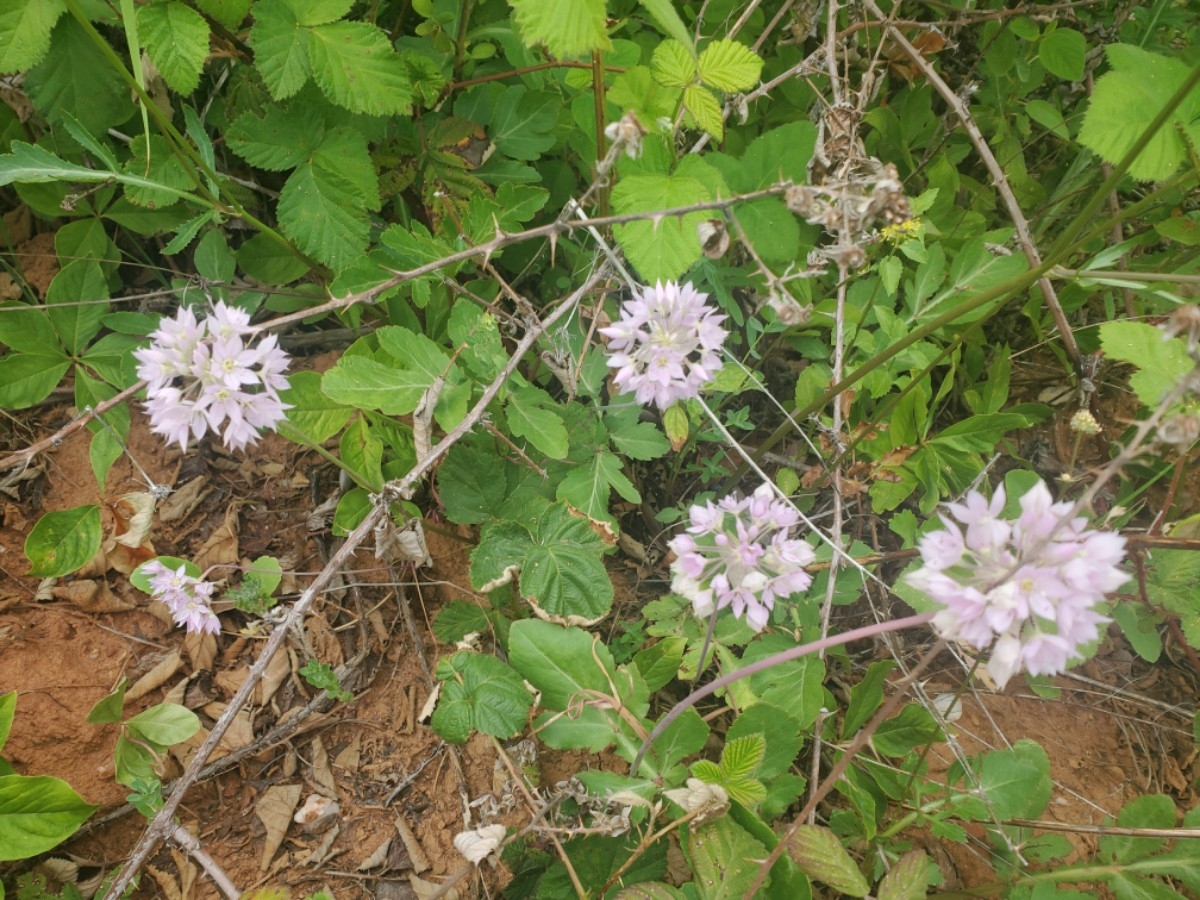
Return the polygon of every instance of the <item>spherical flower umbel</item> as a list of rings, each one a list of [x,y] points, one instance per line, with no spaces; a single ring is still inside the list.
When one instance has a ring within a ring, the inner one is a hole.
[[[800,522],[799,514],[785,502],[774,499],[770,485],[763,484],[750,497],[739,499],[733,496],[691,508],[689,528],[668,544],[678,557],[671,565],[673,591],[690,600],[697,615],[708,616],[716,609],[732,607],[735,617],[743,617],[758,632],[765,627],[776,600],[807,590],[812,578],[804,569],[816,556],[807,542],[788,538],[788,531]]]
[[[156,559],[142,565],[141,573],[149,577],[152,596],[166,605],[177,625],[181,626],[194,633],[207,632],[215,634],[220,630],[219,620],[211,608],[210,604],[215,585],[187,574],[185,565],[181,565],[176,571]]]
[[[1071,517],[1072,503],[1054,503],[1046,484],[1038,482],[1020,500],[1021,513],[1014,521],[1001,518],[1006,499],[1003,487],[997,488],[990,502],[973,490],[963,503],[948,504],[951,517],[941,516],[945,529],[925,535],[918,544],[923,564],[906,579],[943,607],[933,618],[933,626],[944,639],[962,641],[978,649],[993,646],[987,669],[1001,689],[1018,670],[1044,676],[1064,672],[1070,660],[1081,659],[1079,647],[1098,638],[1100,625],[1110,620],[1095,610],[1106,594],[1120,588],[1129,578],[1119,567],[1124,555],[1124,539],[1118,535],[1087,529],[1084,517]]]
[[[692,284],[658,283],[652,288],[647,287],[623,305],[620,317],[614,325],[599,330],[608,340],[608,366],[618,370],[614,382],[622,391],[633,391],[639,404],[654,403],[663,411],[679,400],[694,398],[722,367],[720,352],[727,333],[719,324],[726,318],[707,305],[707,294],[696,291]]]
[[[151,336],[152,345],[135,351],[138,376],[148,382],[145,408],[151,418],[151,430],[186,449],[189,439],[199,439],[209,430],[222,433],[224,444],[235,451],[258,441],[260,429],[274,429],[290,407],[281,401],[278,392],[289,387],[284,373],[290,362],[274,335],[268,335],[253,346],[247,346],[246,339],[254,333],[248,313],[219,301],[208,316],[199,321],[190,309],[180,307],[173,319],[163,319]]]

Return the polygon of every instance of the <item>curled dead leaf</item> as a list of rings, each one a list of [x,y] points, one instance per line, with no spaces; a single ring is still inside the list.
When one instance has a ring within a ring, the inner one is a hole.
[[[266,831],[260,869],[266,872],[281,845],[292,818],[293,813],[300,799],[302,788],[298,783],[292,785],[272,786],[265,791],[256,804],[255,813]]]

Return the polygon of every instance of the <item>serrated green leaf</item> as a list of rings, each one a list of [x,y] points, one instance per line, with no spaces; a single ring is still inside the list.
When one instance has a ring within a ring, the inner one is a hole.
[[[296,252],[271,235],[259,232],[241,244],[235,252],[235,258],[238,266],[246,275],[263,284],[280,286],[289,284],[298,280],[311,270],[311,266],[298,256]]]
[[[504,478],[498,477],[500,462],[495,453],[461,441],[451,449],[437,471],[438,490],[448,519],[456,524],[481,524],[496,516],[505,495]]]
[[[353,0],[286,0],[295,11],[299,23],[304,26],[315,26],[327,24],[341,19],[349,12],[353,5]]]
[[[411,90],[405,68],[382,30],[368,22],[334,22],[309,29],[307,46],[313,78],[330,101],[353,112],[376,116],[393,115],[406,111],[411,103]]]
[[[697,62],[694,51],[690,47],[690,42],[686,45],[671,39],[662,42],[656,49],[652,57],[651,71],[655,79],[661,84],[669,87],[684,88],[694,84],[698,74]]]
[[[1153,53],[1131,45],[1113,44],[1105,48],[1112,70],[1097,79],[1079,137],[1080,142],[1110,163],[1116,163],[1128,153],[1168,100],[1184,84],[1190,67],[1182,60]],[[1128,168],[1129,174],[1139,180],[1160,180],[1169,177],[1187,157],[1187,144],[1180,129],[1190,133],[1193,143],[1200,135],[1196,131],[1200,110],[1200,89],[1193,90]]]
[[[461,742],[474,730],[500,738],[509,738],[519,733],[524,726],[533,698],[514,669],[495,657],[460,651],[438,663],[436,675],[443,684],[441,697],[432,719],[432,727],[446,740]]]
[[[1142,322],[1123,321],[1107,323],[1100,326],[1100,340],[1106,356],[1135,365],[1139,369],[1130,379],[1130,385],[1144,405],[1152,408],[1158,404],[1166,393],[1177,385],[1182,377],[1191,371],[1194,366],[1182,341],[1177,339],[1165,340],[1162,332],[1153,326]]]
[[[329,398],[338,403],[363,409],[374,409],[389,415],[406,415],[412,413],[431,383],[422,373],[381,363],[371,358],[346,356],[322,376],[321,390]]]
[[[703,130],[718,140],[722,140],[724,133],[724,123],[721,105],[711,90],[703,86],[694,84],[686,87],[683,94],[683,102],[685,107],[695,120],[697,125]]]
[[[605,28],[606,12],[604,0],[509,0],[523,39],[526,45],[544,44],[552,55],[562,58],[580,57],[597,50],[608,50],[612,48]]]
[[[297,93],[309,78],[310,68],[307,49],[307,33],[301,28],[296,14],[286,0],[259,0],[254,6],[254,23],[249,32],[248,42],[255,53],[255,66],[274,99],[283,100]]]
[[[906,853],[892,865],[877,887],[878,900],[922,900],[926,897],[929,884],[927,872],[928,866],[928,857],[924,850],[916,849]]]
[[[208,24],[199,13],[177,0],[169,0],[140,7],[137,12],[138,33],[145,49],[170,89],[182,95],[189,95],[196,89],[203,66],[208,54],[210,33]]]
[[[195,7],[218,21],[230,29],[236,31],[246,18],[251,4],[251,0],[194,0]]]
[[[137,108],[129,101],[129,89],[107,58],[79,23],[69,16],[58,20],[51,33],[49,51],[39,63],[27,73],[24,88],[39,113],[52,122],[62,121],[65,114],[72,114],[91,134],[103,134],[108,128],[121,124],[132,116]]]
[[[266,116],[260,117],[249,112],[243,113],[232,122],[226,134],[226,141],[232,150],[253,166],[271,171],[283,171],[295,167],[308,160],[322,141],[321,122],[299,103],[287,106],[267,105]]]
[[[126,190],[126,197],[134,204],[150,208],[166,208],[179,201],[194,182],[181,161],[173,155],[166,141],[156,135],[151,135],[148,142],[142,137],[132,142],[132,155],[123,168],[126,173],[140,179],[144,179],[144,183],[128,184]],[[147,148],[151,154],[148,164],[146,158]]]
[[[336,271],[348,267],[366,247],[369,234],[369,221],[354,183],[338,173],[325,167],[307,163],[298,167],[288,179],[280,195],[277,212],[282,230],[304,253],[328,265]]]
[[[0,0],[0,75],[24,71],[37,64],[46,54],[49,48],[52,28],[66,8],[63,0]]]
[[[438,640],[445,644],[452,645],[460,641],[467,635],[473,633],[478,634],[488,632],[491,622],[485,610],[475,603],[455,598],[439,610],[434,619],[432,629]]]
[[[704,84],[726,92],[748,91],[758,84],[764,61],[750,48],[733,40],[721,39],[711,43],[699,54],[698,67],[700,79]]]
[[[559,485],[556,494],[557,499],[564,500],[593,519],[615,522],[609,511],[609,499],[613,489],[628,502],[641,503],[641,496],[622,470],[620,460],[606,449],[593,454],[589,462],[571,470]]]
[[[613,427],[610,423],[609,436],[616,448],[628,458],[636,460],[646,460],[657,459],[669,451],[671,445],[657,426],[649,422],[641,422],[636,420]]]
[[[796,760],[804,741],[804,732],[798,720],[784,708],[766,703],[756,703],[739,714],[726,733],[726,741],[757,735],[764,740],[764,753],[754,775],[765,782],[787,771]]]
[[[1044,36],[1039,45],[1039,59],[1050,73],[1065,80],[1074,82],[1082,79],[1086,60],[1087,46],[1086,40],[1081,33],[1069,28],[1058,27]]]
[[[732,900],[743,897],[758,874],[757,866],[746,865],[746,860],[761,860],[767,857],[765,846],[728,817],[723,817],[689,830],[684,840],[687,855],[691,862],[695,878],[693,882],[699,900]],[[770,882],[763,884],[764,891]]]
[[[18,775],[0,776],[0,861],[30,858],[49,850],[72,835],[97,807],[87,804],[62,780],[46,776],[29,777]]]
[[[95,505],[84,505],[73,509],[51,512],[42,516],[30,532],[25,543],[25,554],[32,564],[30,574],[40,577],[58,577],[76,571],[93,558],[99,549],[102,535],[99,507]]]
[[[694,57],[693,39],[671,0],[639,0],[639,4],[648,12],[666,36],[671,38],[690,51]]]
[[[731,780],[751,778],[756,775],[765,758],[766,742],[762,734],[754,733],[727,740],[725,746],[722,750],[719,767],[724,778]]]
[[[701,211],[683,215],[640,221],[614,226],[618,241],[645,281],[677,280],[701,258],[702,252],[695,226],[708,216]],[[641,175],[624,177],[612,191],[612,202],[615,210],[620,213],[650,212],[685,206],[712,199],[704,182],[688,176]]]
[[[870,892],[870,885],[833,832],[826,828],[813,825],[801,825],[793,830],[787,845],[788,855],[804,873],[814,880],[826,884],[838,892],[856,897],[864,897]]]
[[[1191,646],[1200,646],[1200,583],[1200,559],[1196,553],[1180,550],[1155,550],[1152,554],[1146,580],[1147,594],[1152,603],[1162,606],[1177,616],[1185,637]]]
[[[372,211],[379,211],[380,205],[378,178],[370,154],[366,138],[359,129],[340,126],[327,130],[313,154],[313,164],[334,172],[354,185],[353,201]]]
[[[802,659],[777,665],[767,671],[751,676],[750,687],[762,701],[785,709],[805,728],[811,725],[820,713],[823,701],[824,662],[813,656],[807,656]],[[795,646],[795,641],[781,635],[767,635],[748,647],[740,662],[745,665]]]
[[[552,399],[539,389],[527,387],[516,389],[510,392],[505,410],[509,429],[514,436],[525,438],[540,452],[553,459],[564,459],[568,451],[568,434],[562,418],[555,409]]]

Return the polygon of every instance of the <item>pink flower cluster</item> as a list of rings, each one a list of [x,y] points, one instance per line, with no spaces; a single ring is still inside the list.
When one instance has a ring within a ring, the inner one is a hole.
[[[144,564],[140,571],[150,578],[152,596],[166,605],[177,625],[184,627],[190,632],[209,632],[215,634],[220,631],[220,622],[210,606],[214,585],[186,573],[186,566],[180,565],[179,570],[173,570],[156,559]]]
[[[622,391],[633,391],[639,404],[654,402],[663,411],[679,400],[694,398],[723,366],[719,353],[728,332],[719,325],[726,318],[706,304],[708,295],[695,290],[692,284],[661,283],[645,288],[631,300],[624,303],[618,322],[599,331],[608,338],[609,367],[619,369],[613,381]]]
[[[1098,625],[1110,621],[1095,610],[1106,594],[1119,588],[1129,578],[1119,567],[1124,555],[1124,539],[1118,535],[1088,530],[1084,517],[1070,518],[1071,503],[1055,503],[1044,483],[1039,482],[1020,499],[1021,514],[1013,522],[1001,518],[1006,499],[1003,487],[997,488],[990,502],[973,490],[963,503],[949,503],[949,512],[966,530],[943,515],[944,530],[928,534],[918,543],[923,565],[909,575],[907,581],[944,607],[933,618],[933,627],[946,639],[962,641],[981,650],[994,643],[987,669],[1000,688],[1019,670],[1043,676],[1065,671],[1068,661],[1081,658],[1079,647],[1099,637]]]
[[[677,536],[668,544],[678,557],[671,565],[673,591],[690,600],[697,615],[708,616],[716,609],[731,607],[735,616],[744,618],[756,630],[761,631],[766,625],[777,598],[785,598],[809,588],[812,578],[804,569],[816,556],[807,542],[788,538],[788,531],[799,523],[799,514],[785,502],[773,499],[772,489],[764,483],[751,496],[739,500],[730,495],[717,503],[691,506],[688,533]]]
[[[260,429],[274,429],[284,417],[288,405],[281,402],[278,391],[289,387],[284,375],[290,360],[273,335],[268,335],[251,348],[244,339],[253,334],[248,313],[219,301],[208,316],[199,322],[191,309],[181,307],[173,319],[163,319],[158,329],[150,335],[153,344],[134,352],[138,362],[137,375],[148,382],[145,408],[151,419],[151,430],[186,449],[190,437],[198,440],[210,429],[214,434],[223,430],[223,440],[228,449],[239,450],[258,441]]]

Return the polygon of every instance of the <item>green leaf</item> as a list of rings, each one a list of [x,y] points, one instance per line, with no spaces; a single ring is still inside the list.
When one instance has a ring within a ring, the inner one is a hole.
[[[552,55],[562,58],[586,56],[595,50],[611,50],[611,45],[605,28],[606,12],[604,0],[509,0],[526,45],[544,44]]]
[[[307,163],[298,167],[288,179],[280,195],[277,212],[282,230],[303,252],[339,271],[349,266],[366,247],[370,228],[363,201],[353,182],[345,176],[324,166]]]
[[[861,729],[880,706],[883,700],[883,689],[888,675],[897,664],[891,660],[881,660],[871,664],[862,679],[851,688],[850,699],[841,728],[842,737],[847,740]]]
[[[0,75],[24,71],[38,63],[46,54],[49,48],[52,27],[66,8],[63,0],[0,0]]]
[[[1140,602],[1120,602],[1111,610],[1111,616],[1118,625],[1136,653],[1147,662],[1154,663],[1160,658],[1163,648],[1162,639],[1158,630],[1161,623],[1155,615]],[[1200,604],[1188,604],[1197,607],[1191,617],[1194,621],[1200,611]],[[1150,594],[1156,602],[1161,602],[1157,593],[1152,591]]]
[[[686,639],[681,637],[667,637],[637,652],[633,659],[633,664],[638,670],[652,692],[660,689],[677,677],[686,645]]]
[[[370,494],[365,488],[355,487],[345,493],[339,501],[334,516],[332,527],[332,531],[335,536],[344,537],[350,534],[363,520],[369,512],[372,506]]]
[[[464,742],[473,730],[499,738],[508,738],[520,733],[525,724],[533,698],[514,669],[494,657],[468,652],[460,652],[438,662],[436,676],[443,683],[441,697],[431,723],[435,731],[447,740],[458,743]]]
[[[247,276],[268,285],[286,285],[298,280],[311,270],[311,266],[289,247],[285,245],[277,238],[264,233],[257,233],[247,240],[234,252],[237,264]]]
[[[766,847],[728,817],[722,817],[689,830],[683,842],[695,876],[693,883],[699,900],[733,900],[743,897],[758,874],[757,866],[745,864],[747,860],[763,860],[767,855]]]
[[[91,134],[99,134],[131,117],[137,108],[129,100],[129,89],[105,55],[78,22],[69,16],[60,19],[52,31],[49,51],[38,65],[28,71],[24,87],[38,112],[52,122],[61,122],[66,114],[72,114]]]
[[[755,694],[764,702],[786,709],[795,717],[802,727],[809,727],[820,713],[824,701],[822,683],[826,674],[823,661],[813,656],[807,656],[799,660],[779,664],[768,670],[750,677],[750,685]],[[781,635],[768,635],[750,644],[740,661],[745,665],[795,646],[796,641]]]
[[[1048,759],[1044,749],[1033,740],[1019,739],[1011,749],[991,751],[985,755],[978,770],[979,786],[989,801],[986,807],[973,798],[976,804],[960,807],[965,814],[969,808],[977,819],[1037,818],[1043,813],[1050,799],[1052,788]]]
[[[314,372],[297,372],[289,376],[289,388],[281,392],[281,400],[293,408],[287,409],[287,419],[281,423],[278,430],[286,439],[310,446],[319,446],[341,430],[353,414],[352,408],[336,402],[321,391],[321,376]]]
[[[636,460],[648,460],[660,458],[670,450],[670,444],[657,426],[649,422],[642,422],[635,419],[625,421],[618,425],[608,421],[610,439],[619,451],[626,457]]]
[[[722,140],[724,133],[724,123],[722,109],[715,95],[706,87],[699,85],[689,85],[684,89],[683,102],[685,107],[695,120],[700,128],[718,140]]]
[[[1046,34],[1042,39],[1039,46],[1039,59],[1050,73],[1067,81],[1079,81],[1083,78],[1087,47],[1086,39],[1081,33],[1069,28],[1058,27]]]
[[[322,133],[320,120],[309,112],[302,103],[294,103],[287,106],[268,105],[265,116],[260,117],[250,112],[243,113],[232,122],[226,134],[226,141],[232,150],[253,166],[271,171],[282,171],[296,167],[309,160],[312,154],[321,143]]]
[[[693,212],[682,216],[661,217],[615,226],[615,233],[620,244],[645,281],[677,280],[701,258],[702,252],[696,230],[698,223],[708,216],[703,212]],[[636,175],[623,178],[614,188],[611,197],[614,209],[621,214],[640,212],[649,213],[710,200],[712,195],[704,183],[692,176]]]
[[[236,31],[245,19],[249,11],[251,0],[194,0],[195,7],[221,23],[231,30]]]
[[[1200,588],[1200,560],[1195,553],[1182,550],[1155,550],[1150,558],[1150,564],[1146,579],[1147,593],[1151,601],[1165,608],[1177,616],[1185,637],[1191,647],[1200,646]]]
[[[382,473],[383,441],[373,434],[366,421],[360,417],[343,432],[340,443],[339,454],[343,466],[359,485],[375,492],[381,491],[384,481]]]
[[[108,286],[101,265],[92,259],[79,259],[65,265],[50,283],[46,297],[48,317],[68,353],[78,356],[101,328],[101,320],[108,310]]]
[[[1102,324],[1099,329],[1101,346],[1108,357],[1133,364],[1139,370],[1130,377],[1130,385],[1144,406],[1153,408],[1160,402],[1165,394],[1176,386],[1185,375],[1192,371],[1194,364],[1188,355],[1183,341],[1177,339],[1165,340],[1162,332],[1153,326],[1142,322],[1123,321]]]
[[[17,692],[13,690],[0,696],[0,749],[3,749],[11,731],[11,727],[14,719],[17,700]]]
[[[46,776],[29,777],[18,775],[0,776],[0,862],[28,858],[48,851],[72,835],[96,807],[86,803],[62,780]]]
[[[641,496],[622,470],[621,462],[616,456],[606,450],[601,450],[593,455],[588,464],[575,468],[560,482],[556,495],[557,499],[564,500],[593,519],[615,522],[609,511],[609,499],[611,491],[615,489],[621,497],[632,503],[641,503]]]
[[[928,870],[928,857],[924,850],[916,849],[908,852],[892,865],[878,886],[877,891],[878,900],[923,900],[927,895],[929,885]]]
[[[895,716],[883,722],[872,736],[871,742],[877,751],[885,755],[899,757],[918,747],[923,747],[935,741],[944,740],[944,736],[934,718],[921,704],[909,703]]]
[[[313,78],[332,102],[352,112],[376,116],[395,115],[406,111],[411,103],[411,92],[406,69],[393,49],[387,36],[380,28],[366,22],[336,22],[311,28],[308,37],[308,52]]]
[[[495,453],[466,442],[460,442],[451,449],[437,471],[438,490],[448,519],[457,524],[481,524],[496,516],[505,495],[505,480],[500,476],[500,462]]]
[[[481,634],[488,631],[491,621],[486,611],[478,604],[455,598],[441,608],[436,614],[432,628],[435,635],[442,643],[453,645],[471,633]]]
[[[93,705],[86,719],[89,724],[114,724],[120,722],[122,718],[125,694],[129,683],[128,679],[123,677],[117,687],[111,692]]]
[[[1096,80],[1090,104],[1078,137],[1080,142],[1110,163],[1116,163],[1129,152],[1170,98],[1186,81],[1190,66],[1182,60],[1153,53],[1131,45],[1111,44],[1105,49],[1112,70]],[[1196,144],[1200,135],[1200,89],[1193,89],[1140,153],[1127,171],[1137,180],[1161,180],[1170,176],[1187,157],[1187,143],[1181,130]]]
[[[494,107],[489,121],[488,135],[500,153],[513,159],[533,161],[539,159],[557,141],[553,132],[563,103],[560,96],[547,92],[531,92],[519,84],[504,89]]]
[[[696,56],[689,40],[686,44],[673,40],[665,40],[655,49],[651,64],[651,70],[654,77],[659,83],[669,87],[685,88],[696,83],[698,72]]]
[[[726,734],[726,740],[730,741],[749,735],[760,735],[765,741],[764,755],[756,770],[756,776],[765,782],[789,770],[799,753],[804,741],[804,733],[798,720],[784,708],[766,703],[755,703],[737,716]]]
[[[146,51],[170,89],[186,97],[196,90],[209,48],[209,27],[203,16],[178,0],[168,0],[140,7],[137,13],[138,33]]]
[[[545,392],[533,387],[524,387],[511,390],[505,409],[508,425],[513,436],[525,438],[540,452],[553,459],[564,459],[568,451],[568,438],[567,431],[553,401]]]
[[[85,505],[67,510],[50,512],[43,516],[32,529],[25,542],[25,553],[32,563],[30,574],[40,577],[57,577],[76,571],[93,558],[99,549],[102,535],[99,506]]]
[[[10,303],[0,306],[0,342],[14,350],[42,356],[50,356],[61,355],[61,349],[53,328],[47,315],[40,308],[18,303]]]
[[[787,845],[788,854],[800,869],[813,880],[823,883],[840,893],[855,897],[864,897],[870,892],[870,885],[833,832],[826,828],[814,825],[801,825],[794,829]]]
[[[198,716],[188,708],[174,703],[160,703],[127,720],[125,725],[129,732],[147,741],[164,748],[188,740],[199,730],[200,724]]]
[[[748,47],[733,40],[723,39],[710,43],[700,54],[698,64],[700,80],[706,85],[728,92],[748,91],[758,84],[764,61]]]
[[[694,57],[695,52],[692,47],[693,41],[691,35],[676,9],[671,0],[639,0],[639,4],[648,12],[666,36],[673,39],[682,46],[689,49]]]
[[[993,451],[1003,435],[1013,430],[1029,427],[1030,423],[1026,417],[1017,413],[992,413],[972,416],[956,422],[944,429],[931,439],[931,443],[950,447],[958,450],[982,453]]]
[[[297,93],[309,78],[310,68],[307,49],[307,34],[301,27],[296,14],[286,0],[258,0],[254,6],[254,23],[249,32],[248,41],[255,54],[255,66],[274,99],[283,100]]]
[[[244,579],[256,582],[261,597],[268,597],[273,594],[282,582],[283,571],[281,564],[277,558],[268,556],[261,556],[254,560],[244,575]]]
[[[380,205],[378,179],[365,136],[359,129],[341,126],[327,130],[313,155],[313,165],[336,173],[354,185],[353,197],[347,199],[373,211],[379,211]]]

